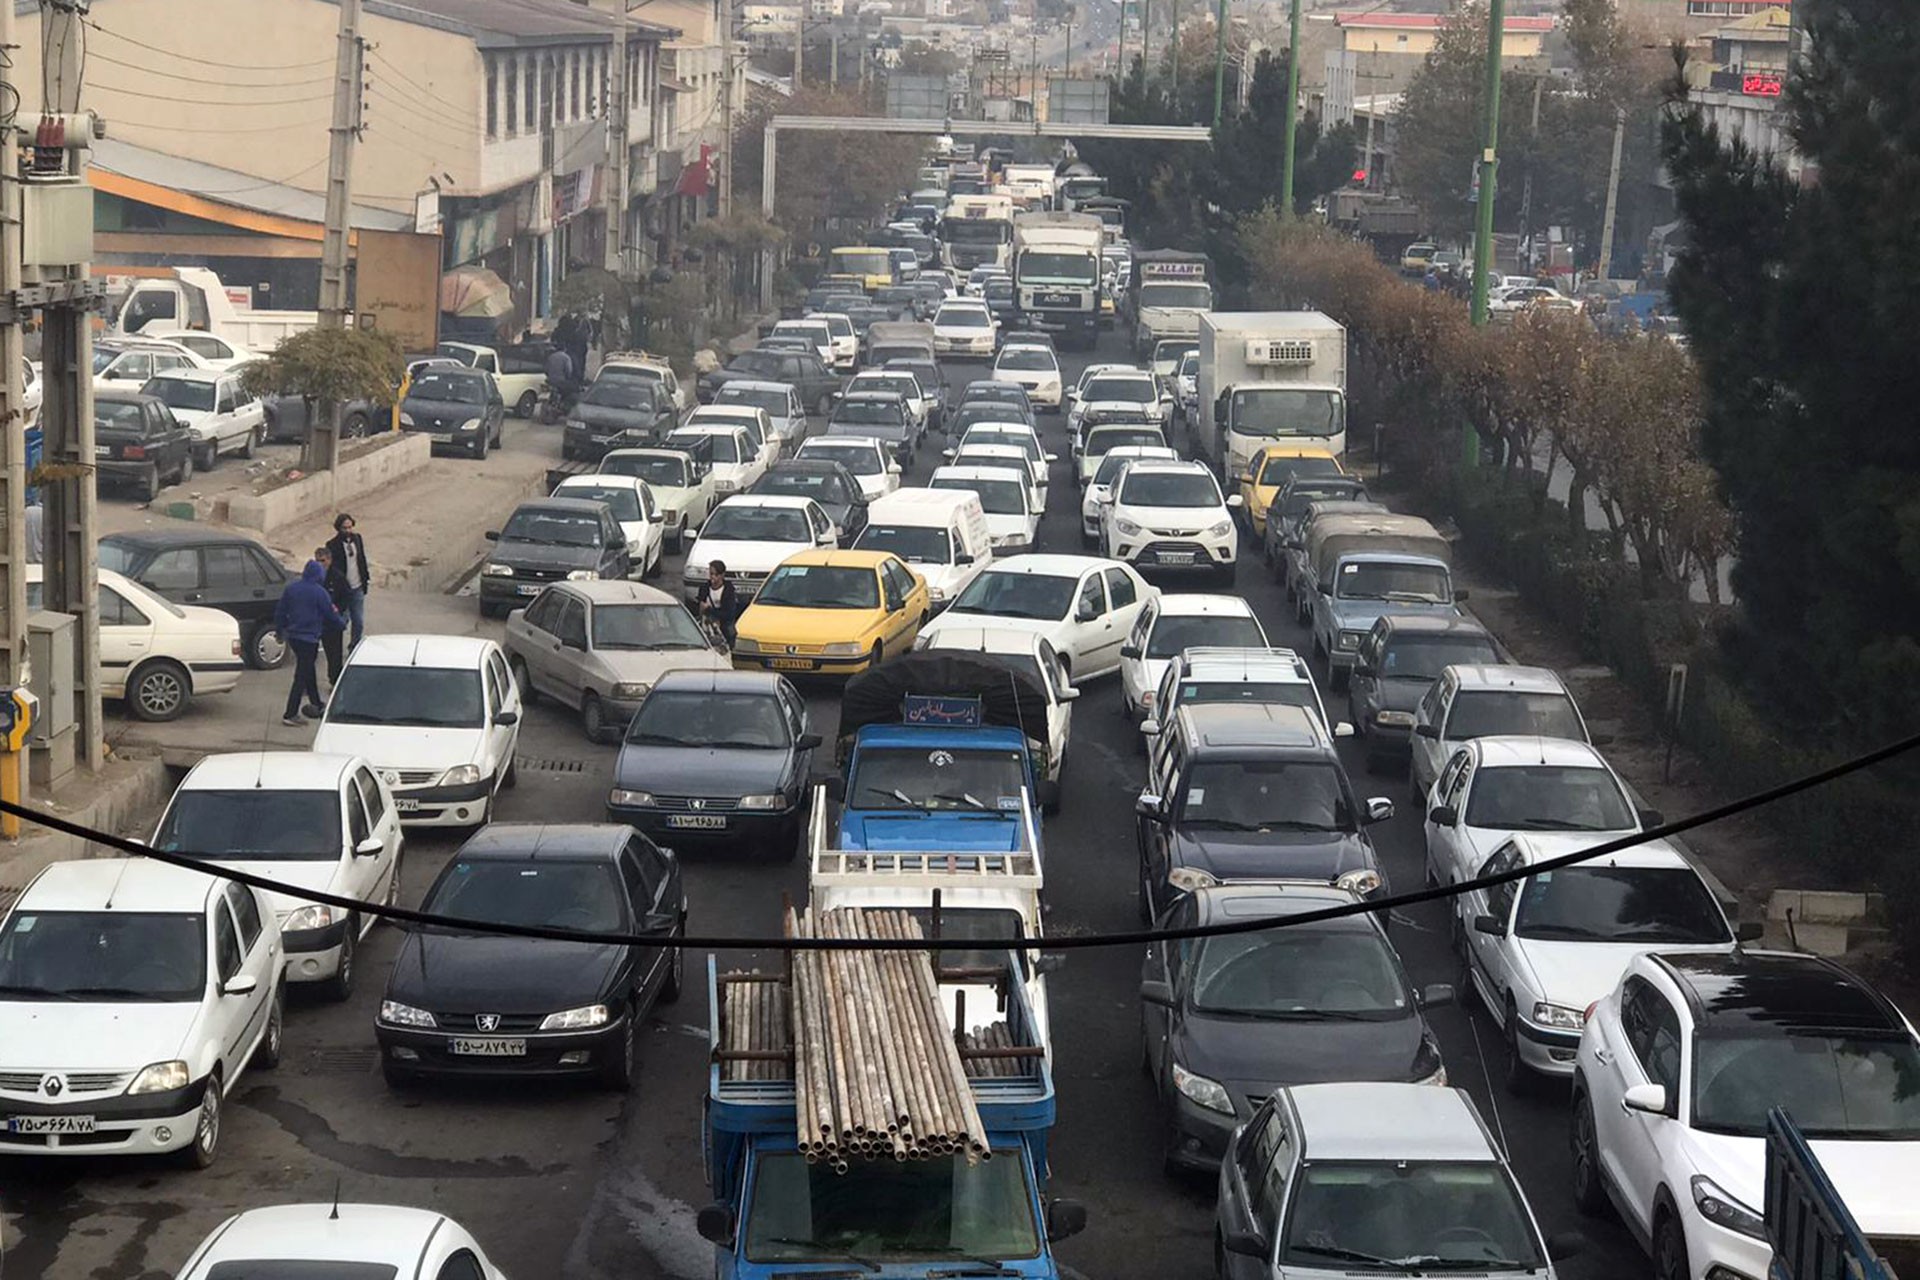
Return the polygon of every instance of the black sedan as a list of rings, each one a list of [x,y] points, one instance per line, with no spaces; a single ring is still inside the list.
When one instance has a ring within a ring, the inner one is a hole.
[[[676,1000],[683,984],[683,958],[675,940],[684,934],[688,906],[675,854],[622,824],[494,824],[477,832],[449,862],[426,895],[422,911],[472,921],[658,938],[659,945],[539,940],[489,935],[446,926],[411,927],[395,959],[375,1025],[384,1076],[396,1086],[424,1076],[593,1075],[616,1091],[629,1088],[634,1073],[636,1028],[656,1003]]]
[[[489,449],[500,445],[505,413],[505,405],[491,375],[476,371],[456,369],[431,368],[414,377],[400,411],[400,430],[427,435],[434,444],[462,449],[476,459],[484,459]]]
[[[853,473],[840,461],[824,457],[812,456],[789,459],[777,463],[747,491],[752,494],[804,497],[814,499],[833,522],[840,546],[851,546],[868,524],[869,503]]]
[[[626,823],[652,835],[677,841],[687,837],[760,847],[784,859],[797,853],[810,761],[821,737],[807,731],[805,704],[788,680],[773,673],[677,670],[662,675],[629,725],[618,755],[607,807],[609,821]]]
[[[218,532],[198,524],[105,535],[98,543],[99,566],[119,573],[175,603],[209,606],[230,614],[239,620],[245,661],[257,669],[277,668],[285,659],[285,644],[274,636],[273,619],[278,600],[291,575],[262,544],[241,535]]]
[[[562,458],[597,461],[613,448],[642,447],[660,443],[676,424],[676,413],[658,383],[640,379],[600,379],[588,388],[568,415],[563,428]]]
[[[1147,950],[1141,987],[1145,1062],[1169,1114],[1164,1156],[1169,1170],[1217,1168],[1231,1134],[1277,1087],[1333,1081],[1447,1082],[1440,1051],[1421,1010],[1453,999],[1446,985],[1415,991],[1376,916],[1361,915],[1257,932],[1231,934]],[[1176,901],[1160,918],[1160,926],[1175,929],[1298,914],[1359,901],[1347,890],[1311,882],[1227,884],[1196,882],[1192,892]]]
[[[483,566],[479,581],[479,605],[482,616],[504,614],[526,602],[555,580],[619,580],[632,576],[632,561],[623,531],[605,502],[556,497],[521,503],[500,530],[486,533],[495,544]]]
[[[879,440],[886,444],[903,467],[911,464],[917,440],[917,426],[911,409],[899,393],[858,391],[843,397],[835,407],[827,426],[827,435],[850,435]]]

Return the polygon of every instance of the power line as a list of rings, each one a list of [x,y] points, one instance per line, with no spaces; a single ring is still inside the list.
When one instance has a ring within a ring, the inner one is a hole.
[[[104,53],[96,55],[89,53],[89,57],[98,57],[101,61],[117,66],[168,79],[179,80],[194,84],[228,88],[282,88],[332,84],[333,76],[325,76],[302,80],[282,80],[256,83],[238,82],[227,79],[211,79],[171,72],[143,64],[116,59]]]
[[[228,108],[249,108],[285,105],[304,105],[331,100],[332,94],[318,94],[299,97],[241,101],[237,100],[221,101],[180,97],[175,95],[159,94],[125,88],[96,79],[93,83],[94,88],[110,93],[195,107]],[[264,86],[234,86],[239,87],[268,87]]]
[[[1504,872],[1408,893],[1274,918],[1254,918],[1209,925],[1106,934],[966,939],[973,949],[1062,951],[1153,944],[1276,930],[1366,914],[1380,914],[1524,880],[1715,823],[1869,768],[1920,747],[1919,733],[1826,768],[1662,825]],[[351,898],[208,862],[192,855],[153,847],[24,805],[0,799],[0,812],[135,856],[245,884],[253,888],[380,918],[487,935],[571,943],[661,946],[661,937],[520,925],[453,917]],[[670,945],[715,950],[825,951],[830,950],[951,950],[954,940],[915,940],[680,936]]]
[[[367,83],[366,90],[370,97],[385,102],[388,106],[425,122],[439,125],[467,140],[479,133],[478,123],[470,121],[459,121],[396,96],[380,82],[373,81]]]
[[[143,53],[156,54],[186,62],[212,67],[228,73],[234,69],[230,63],[202,58],[154,45],[144,40],[137,40],[102,26],[90,17],[81,18],[86,26],[135,47]],[[244,69],[254,71],[301,70],[319,66],[332,66],[335,60],[331,55],[317,60],[285,64],[269,64],[251,63]]]
[[[372,55],[374,62],[389,73],[396,79],[411,87],[425,98],[443,105],[457,113],[464,113],[471,110],[473,104],[469,103],[464,105],[443,97],[432,89],[412,79],[400,68],[387,59],[375,48]]]
[[[214,188],[198,187],[190,189],[182,188],[185,194],[200,196],[216,196],[236,194],[278,186],[286,186],[325,163],[325,157],[306,165],[281,179],[265,179],[245,186],[226,188]]]
[[[191,126],[191,131],[198,134],[246,134],[277,133],[306,128],[326,129],[326,121],[310,121],[297,121],[254,127],[225,127]],[[159,124],[137,120],[115,119],[112,126],[115,131],[130,128],[165,132],[176,135],[182,132],[182,127],[174,124]]]
[[[370,87],[369,94],[373,101],[383,104],[401,114],[410,123],[439,130],[441,138],[464,149],[472,144],[479,131],[471,126],[457,126],[422,112],[397,99],[389,97],[376,87]]]

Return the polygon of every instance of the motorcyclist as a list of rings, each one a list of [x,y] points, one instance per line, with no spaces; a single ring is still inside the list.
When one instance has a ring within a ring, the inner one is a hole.
[[[572,358],[564,348],[555,345],[545,359],[545,369],[548,391],[548,420],[560,420],[573,403],[579,390]]]

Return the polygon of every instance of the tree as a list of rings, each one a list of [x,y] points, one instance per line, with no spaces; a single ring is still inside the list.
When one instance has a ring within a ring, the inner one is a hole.
[[[909,189],[927,151],[924,137],[894,134],[791,131],[781,134],[777,167],[778,198],[774,219],[796,239],[821,238],[833,220],[864,224],[874,221],[888,204]],[[735,193],[757,192],[762,184],[764,127],[771,114],[858,117],[880,114],[856,91],[808,85],[776,106],[760,103],[740,123]]]
[[[274,394],[300,397],[308,406],[311,431],[300,464],[307,470],[331,470],[339,464],[339,414],[342,405],[355,399],[390,405],[405,372],[405,360],[397,342],[388,334],[374,330],[315,328],[285,337],[265,358],[250,362],[241,369],[243,387],[257,395]]]

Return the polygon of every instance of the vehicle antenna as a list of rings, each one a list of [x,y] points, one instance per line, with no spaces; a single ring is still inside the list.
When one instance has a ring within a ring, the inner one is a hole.
[[[340,1178],[336,1175],[336,1182],[332,1204],[328,1220],[339,1220],[340,1216],[339,1210]]]
[[[123,859],[119,870],[116,875],[115,879],[104,904],[105,909],[109,910],[113,909],[118,890],[129,866],[131,865],[131,859]]]

